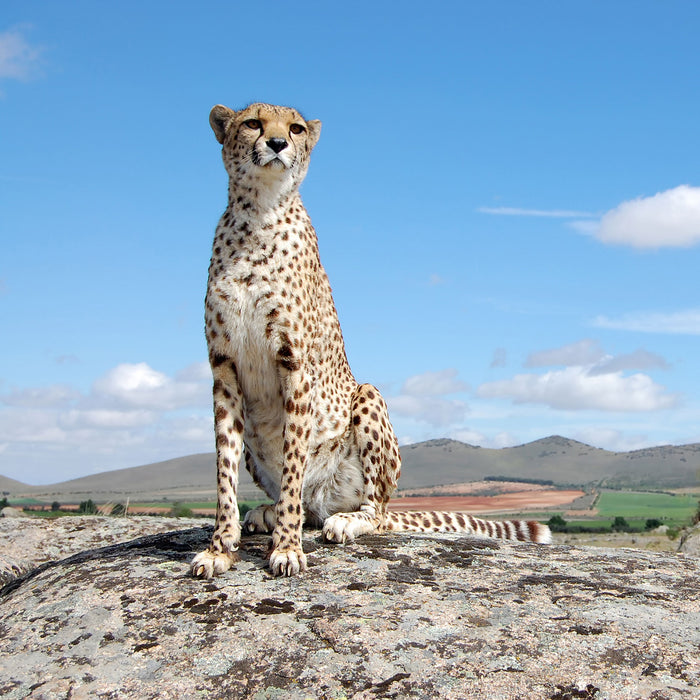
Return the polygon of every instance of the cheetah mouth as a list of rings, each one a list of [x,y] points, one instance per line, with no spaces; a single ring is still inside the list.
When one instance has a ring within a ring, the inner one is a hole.
[[[272,170],[282,171],[287,169],[291,166],[278,154],[266,154],[262,155],[254,150],[251,157],[253,164],[259,167]]]
[[[266,163],[261,166],[263,167],[275,170],[282,170],[287,169],[287,165],[282,159],[276,156]]]
[[[286,163],[282,160],[278,158],[274,158],[266,161],[259,160],[255,165],[264,170],[279,172],[285,171],[288,167]]]

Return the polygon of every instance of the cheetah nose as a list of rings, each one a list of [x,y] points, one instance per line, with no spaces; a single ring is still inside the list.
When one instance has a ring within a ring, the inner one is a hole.
[[[288,142],[283,138],[276,138],[270,138],[266,143],[267,146],[276,153],[279,153],[283,150],[288,146]]]

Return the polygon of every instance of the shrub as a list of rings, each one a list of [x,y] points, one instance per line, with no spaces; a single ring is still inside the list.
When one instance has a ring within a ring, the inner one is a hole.
[[[561,515],[555,515],[550,518],[547,524],[550,528],[552,532],[565,532],[567,527],[567,523]]]
[[[620,532],[629,531],[630,527],[628,523],[624,517],[620,516],[616,516],[613,521],[611,528],[612,532]]]
[[[646,519],[645,526],[645,530],[652,530],[662,526],[663,523],[658,519],[656,518]]]
[[[194,517],[191,509],[184,505],[179,503],[174,503],[170,510],[169,515],[172,517]]]
[[[82,514],[93,515],[97,513],[97,508],[92,499],[88,499],[87,501],[83,501],[80,503],[78,512]]]

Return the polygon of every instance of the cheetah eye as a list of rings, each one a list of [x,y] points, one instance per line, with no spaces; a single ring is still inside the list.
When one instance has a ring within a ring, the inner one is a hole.
[[[258,130],[258,131],[262,129],[262,125],[260,120],[256,119],[248,119],[242,123],[248,128],[254,130]]]
[[[290,132],[293,134],[297,135],[302,133],[305,131],[305,127],[300,124],[295,123],[290,126]]]

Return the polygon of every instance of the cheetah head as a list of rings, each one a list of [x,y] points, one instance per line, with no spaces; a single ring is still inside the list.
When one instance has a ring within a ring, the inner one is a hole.
[[[310,153],[320,137],[321,122],[317,120],[306,121],[297,111],[291,108],[255,103],[237,112],[222,105],[216,105],[210,112],[210,123],[217,139],[222,144],[224,164],[232,181],[252,177],[269,181],[287,181],[290,186],[299,185],[306,173]]]

